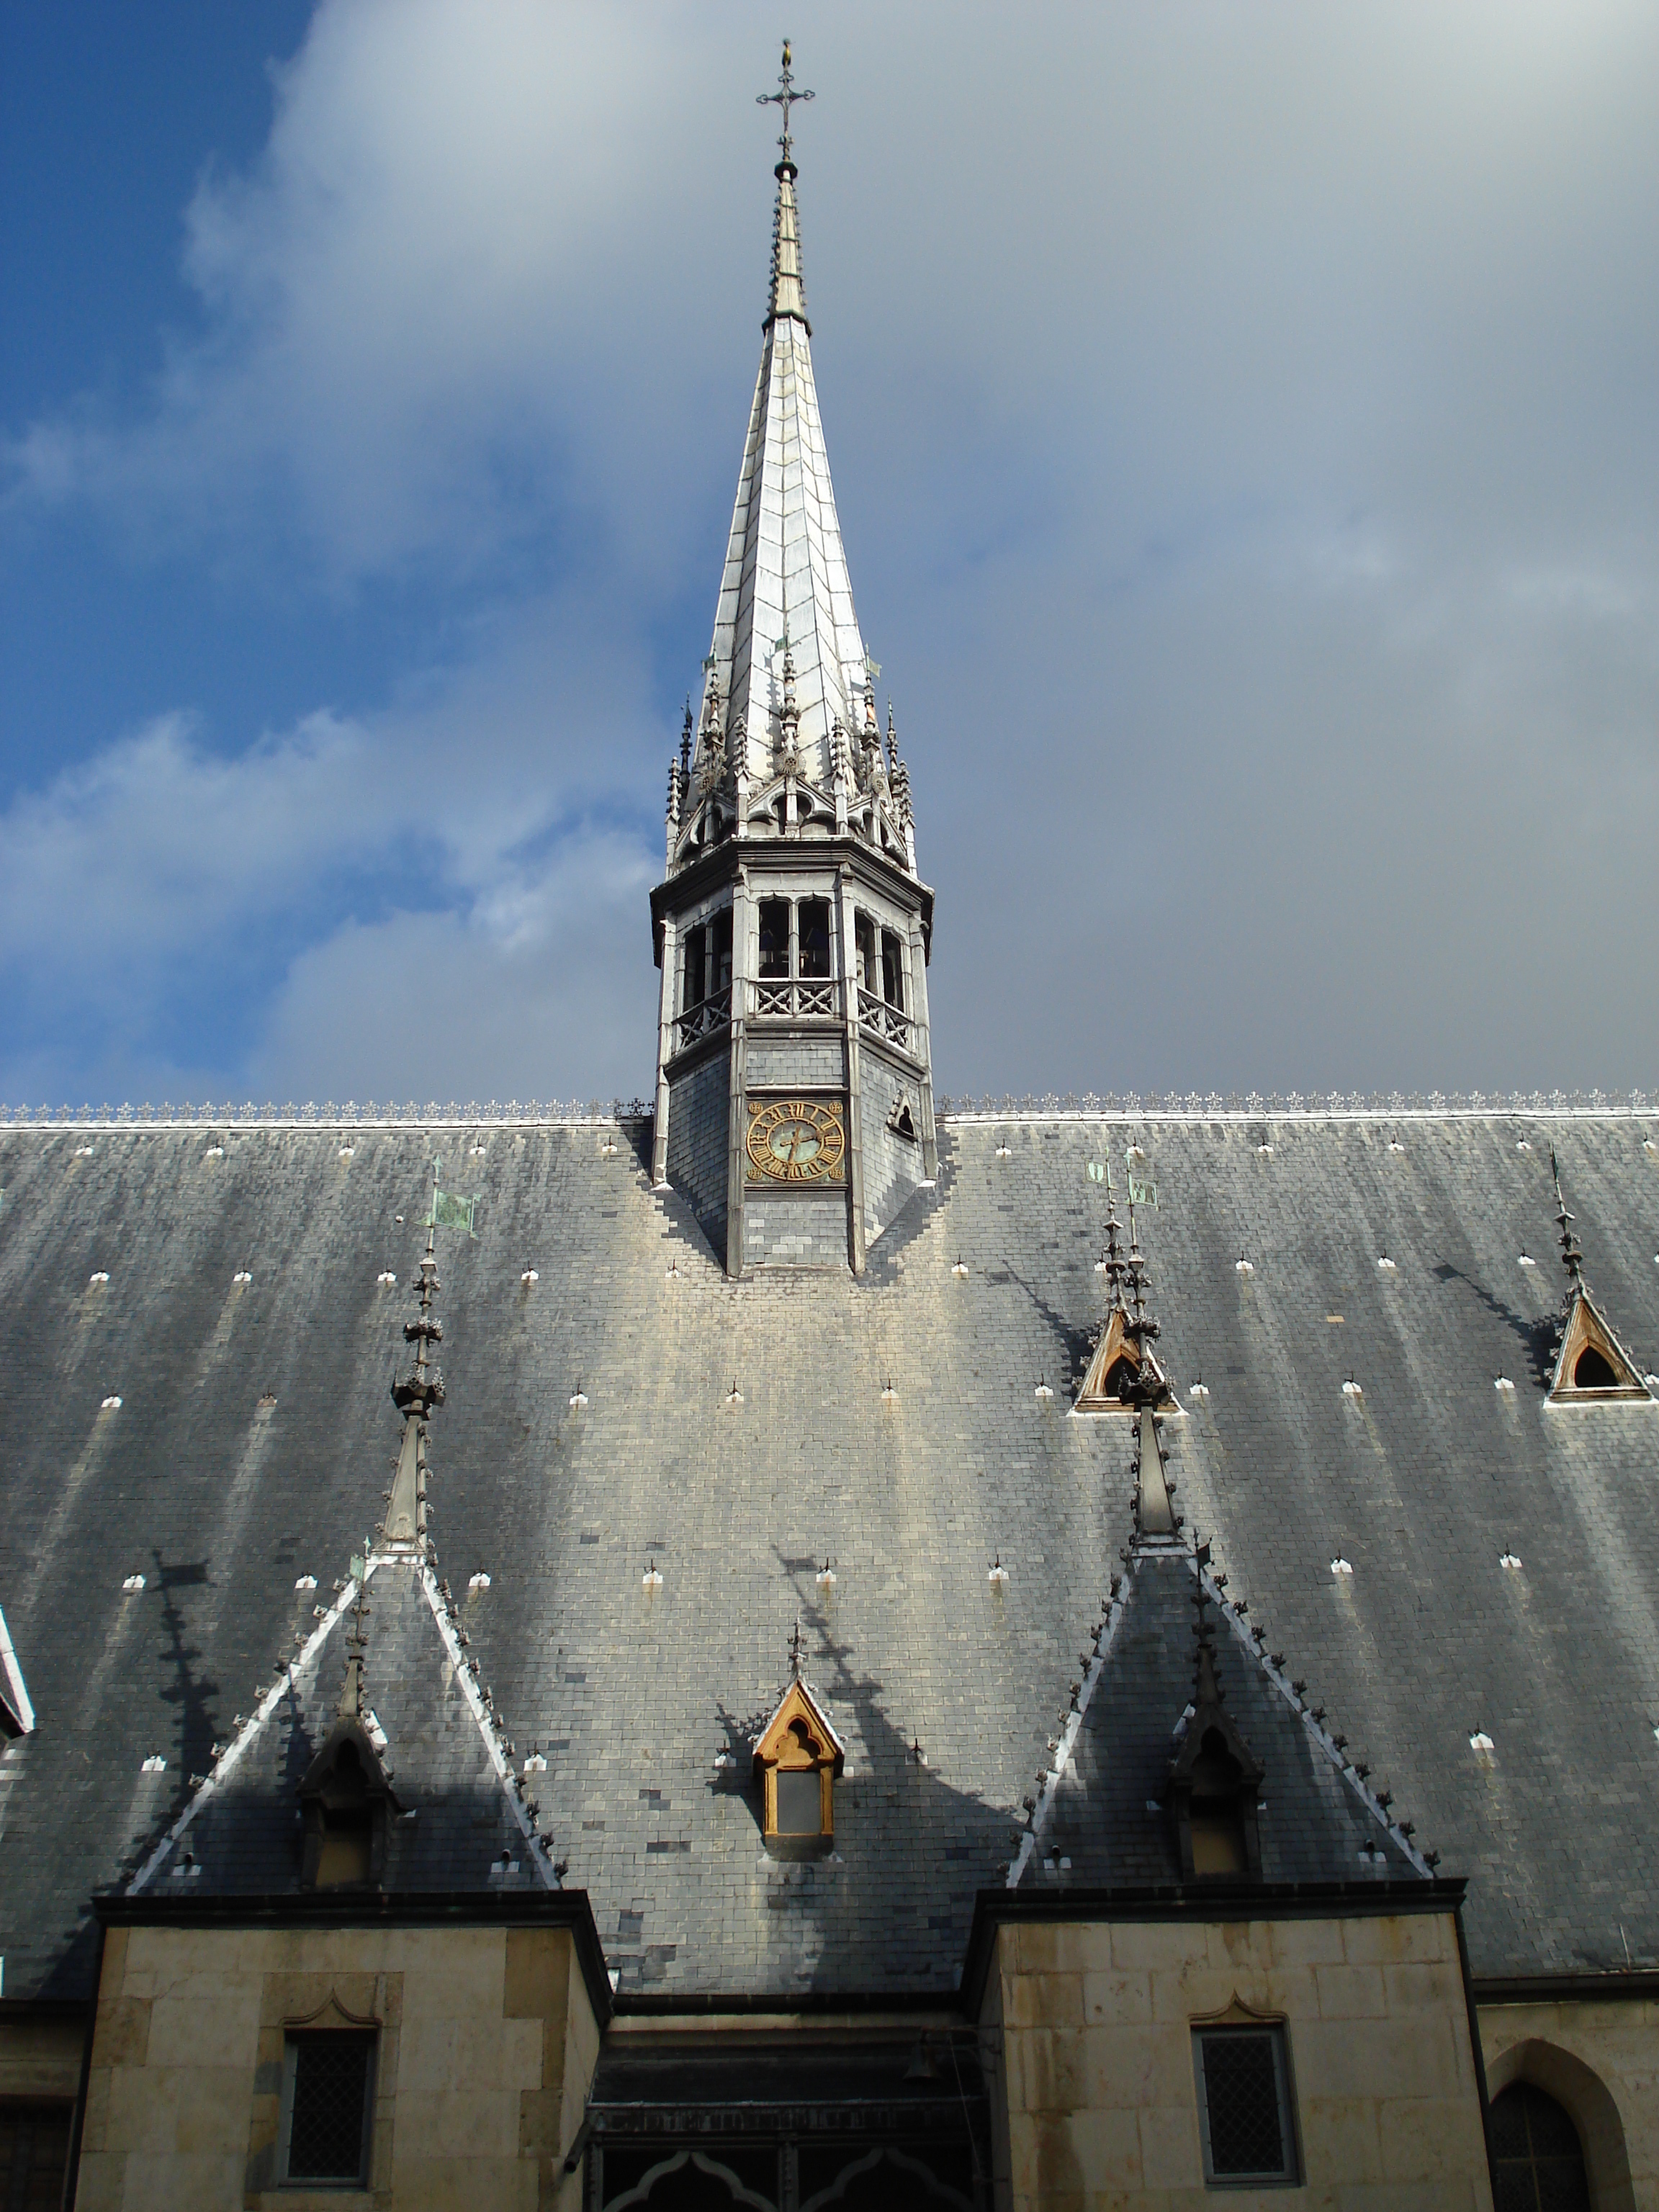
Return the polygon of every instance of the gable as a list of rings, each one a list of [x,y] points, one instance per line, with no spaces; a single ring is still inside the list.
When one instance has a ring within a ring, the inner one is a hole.
[[[1550,1380],[1548,1401],[1552,1404],[1621,1401],[1653,1401],[1653,1395],[1588,1293],[1581,1289],[1573,1292],[1562,1329],[1560,1344]]]

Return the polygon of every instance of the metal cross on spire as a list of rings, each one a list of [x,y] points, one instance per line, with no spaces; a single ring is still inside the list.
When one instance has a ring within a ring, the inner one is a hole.
[[[783,163],[791,163],[793,143],[789,127],[790,108],[793,104],[810,102],[815,96],[813,90],[797,90],[794,86],[791,66],[791,44],[787,39],[783,43],[779,91],[757,95],[757,104],[777,104],[781,107],[783,128],[779,142]]]

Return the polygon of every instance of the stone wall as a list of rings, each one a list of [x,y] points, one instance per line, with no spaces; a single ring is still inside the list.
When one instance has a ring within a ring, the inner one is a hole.
[[[672,1079],[668,1113],[667,1179],[690,1203],[717,1257],[725,1261],[730,1147],[730,1071],[728,1053],[723,1049]]]
[[[1001,1927],[981,2019],[990,2041],[1001,2024],[999,2212],[1075,2212],[1128,2203],[1158,2212],[1195,2212],[1217,2200],[1203,2178],[1192,2025],[1232,2002],[1284,2019],[1304,2182],[1310,2200],[1332,2211],[1491,2212],[1490,2185],[1455,1925],[1450,1913],[1419,1914],[1224,1923],[1016,1922]],[[1236,2212],[1282,2206],[1284,2190],[1228,2187],[1225,2198]]]
[[[1571,2114],[1583,2147],[1595,2212],[1652,2212],[1659,2204],[1659,2001],[1596,1998],[1588,2001],[1480,2005],[1479,2016],[1489,2093],[1494,2099],[1516,2081],[1526,2081],[1548,2094]]]
[[[336,2202],[340,2192],[276,2189],[277,2137],[285,2022],[343,2026],[368,2016],[379,2023],[369,2189],[376,2208],[465,2203],[471,2212],[580,2208],[580,2177],[562,2173],[597,2059],[599,2035],[568,1930],[561,1928],[204,1929],[112,1927],[106,1935],[76,2200],[79,2212],[166,2205],[173,2212]]]

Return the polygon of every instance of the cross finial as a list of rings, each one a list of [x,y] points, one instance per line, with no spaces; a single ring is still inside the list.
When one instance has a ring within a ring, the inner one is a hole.
[[[787,39],[783,43],[779,91],[757,95],[757,104],[777,104],[781,107],[783,128],[779,142],[782,165],[792,164],[792,138],[789,128],[790,109],[793,104],[810,102],[815,96],[814,91],[795,89],[791,66],[791,44]]]
[[[797,1615],[790,1644],[790,1654],[792,1678],[798,1680],[800,1677],[803,1643],[799,1616]]]

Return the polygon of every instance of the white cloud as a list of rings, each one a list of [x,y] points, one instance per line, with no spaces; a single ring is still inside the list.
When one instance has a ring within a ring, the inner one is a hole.
[[[915,773],[923,865],[940,887],[936,1045],[949,1082],[1651,1080],[1652,1009],[1623,957],[1586,964],[1564,916],[1570,881],[1626,951],[1656,936],[1654,681],[1659,657],[1659,433],[1652,407],[1659,252],[1659,15],[1637,4],[1323,7],[1261,10],[817,7],[796,21],[798,64],[820,99],[799,121],[807,279],[826,424],[863,624],[892,682]],[[342,592],[385,574],[483,578],[494,607],[456,668],[416,672],[390,704],[317,714],[238,755],[169,717],[0,816],[0,936],[12,957],[94,1004],[168,1004],[182,963],[272,934],[269,1003],[244,1058],[274,1088],[420,1086],[391,995],[404,963],[425,962],[458,1011],[447,1035],[458,1088],[635,1086],[652,1047],[642,890],[669,732],[652,728],[644,639],[712,603],[757,342],[769,196],[764,127],[748,103],[770,75],[769,34],[748,9],[326,0],[281,87],[270,146],[246,174],[206,177],[188,210],[185,269],[204,313],[143,402],[68,404],[12,441],[13,506],[41,517],[84,501],[141,546],[196,544]],[[1121,964],[1100,948],[1125,921],[1153,963],[1126,1030]]]

